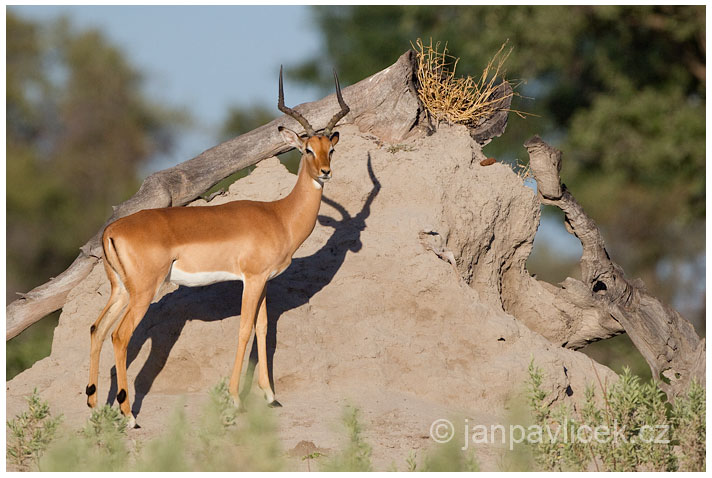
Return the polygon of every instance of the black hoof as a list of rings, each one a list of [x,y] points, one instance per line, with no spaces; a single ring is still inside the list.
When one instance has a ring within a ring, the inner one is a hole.
[[[273,402],[268,403],[268,407],[271,408],[281,408],[282,406],[282,404],[276,400],[271,401]]]

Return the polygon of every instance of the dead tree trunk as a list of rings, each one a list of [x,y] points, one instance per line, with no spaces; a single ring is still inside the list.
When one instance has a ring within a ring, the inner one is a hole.
[[[564,212],[566,229],[579,239],[584,250],[580,262],[582,272],[583,286],[575,288],[569,287],[567,293],[579,304],[585,304],[597,312],[591,328],[597,336],[587,336],[588,341],[614,335],[624,329],[651,368],[653,376],[671,399],[683,393],[692,379],[704,385],[705,379],[705,340],[698,337],[692,325],[677,312],[649,294],[641,280],[628,280],[620,266],[611,260],[599,229],[596,224],[584,211],[582,207],[560,181],[561,153],[536,136],[524,144],[529,153],[531,170],[536,180],[539,199],[544,204],[556,206]]]

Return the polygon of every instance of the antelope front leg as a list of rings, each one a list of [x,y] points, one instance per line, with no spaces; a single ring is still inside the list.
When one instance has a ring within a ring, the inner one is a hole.
[[[274,393],[270,384],[267,363],[266,340],[268,321],[266,299],[266,295],[264,295],[260,305],[255,327],[258,352],[258,384],[265,394],[265,397],[270,407],[279,407],[283,406],[274,398]]]
[[[247,344],[251,335],[258,309],[260,303],[264,301],[266,287],[266,279],[246,278],[244,282],[238,343],[235,361],[228,389],[234,400],[238,408],[242,408],[239,395],[239,385],[243,362]]]

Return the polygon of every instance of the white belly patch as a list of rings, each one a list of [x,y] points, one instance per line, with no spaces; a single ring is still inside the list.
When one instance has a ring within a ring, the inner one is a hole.
[[[213,284],[220,282],[238,280],[243,280],[243,277],[230,272],[222,271],[199,272],[191,273],[183,271],[173,265],[169,273],[167,280],[180,285],[192,287],[197,286],[203,286]]]

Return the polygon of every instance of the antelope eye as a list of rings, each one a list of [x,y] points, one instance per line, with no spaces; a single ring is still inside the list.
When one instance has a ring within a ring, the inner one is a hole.
[[[314,152],[309,148],[306,148],[306,153],[310,154],[314,156]]]

